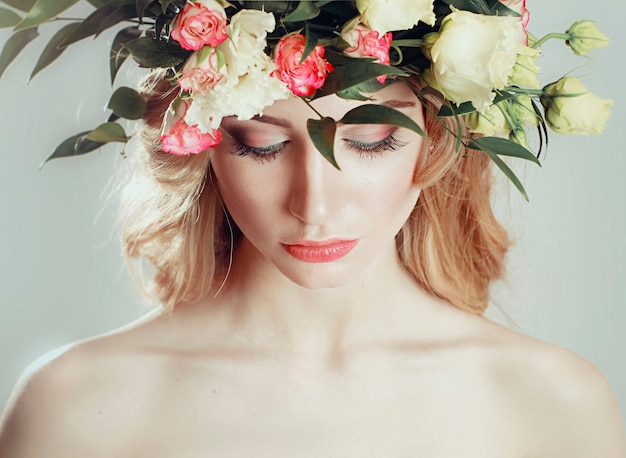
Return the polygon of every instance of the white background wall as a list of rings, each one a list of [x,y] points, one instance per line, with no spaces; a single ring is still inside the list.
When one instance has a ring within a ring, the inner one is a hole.
[[[120,160],[119,150],[112,146],[84,157],[52,161],[39,171],[39,164],[64,137],[97,126],[105,117],[104,107],[110,93],[106,64],[111,33],[96,40],[78,44],[51,67],[26,84],[40,49],[34,42],[0,79],[0,134],[2,165],[0,169],[0,409],[5,404],[15,380],[28,363],[54,347],[117,327],[142,314],[142,300],[125,272],[114,227],[116,201],[106,204],[107,186]],[[626,365],[623,353],[626,348],[626,241],[626,153],[623,139],[626,123],[626,65],[622,56],[626,46],[621,15],[623,0],[529,1],[532,16],[530,29],[537,35],[566,29],[575,19],[593,18],[613,40],[612,46],[592,53],[597,60],[574,59],[560,42],[546,46],[541,80],[546,83],[559,77],[557,66],[584,77],[585,84],[600,96],[616,100],[605,134],[599,137],[564,137],[553,134],[543,169],[521,168],[532,203],[526,204],[513,190],[503,212],[518,242],[510,257],[508,280],[497,289],[497,302],[513,319],[517,329],[573,350],[595,363],[608,376],[626,415]],[[42,30],[43,40],[52,35],[49,27]],[[1,30],[0,44],[8,38],[8,31]],[[86,8],[77,8],[70,13],[79,14]]]

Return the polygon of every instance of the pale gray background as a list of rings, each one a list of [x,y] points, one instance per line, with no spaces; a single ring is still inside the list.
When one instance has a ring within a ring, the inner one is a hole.
[[[69,135],[95,126],[105,118],[104,107],[110,93],[106,64],[111,33],[78,45],[27,85],[27,80],[41,47],[30,46],[0,80],[0,134],[2,161],[0,174],[0,408],[5,404],[14,383],[27,364],[49,349],[117,327],[140,315],[145,309],[124,268],[114,227],[116,200],[106,203],[109,182],[121,160],[118,149],[111,147],[81,158],[52,161],[40,172],[37,167],[57,143]],[[574,59],[560,42],[544,47],[547,56],[540,60],[543,83],[558,78],[557,67],[584,77],[585,84],[599,95],[616,100],[605,134],[599,137],[553,137],[542,171],[532,166],[521,168],[532,201],[528,205],[513,191],[502,211],[518,242],[509,259],[509,278],[497,289],[496,300],[520,330],[575,351],[595,363],[611,381],[622,409],[626,413],[626,365],[623,352],[626,347],[626,244],[623,239],[626,229],[626,152],[623,147],[626,122],[626,67],[624,61],[623,0],[546,0],[528,2],[532,13],[531,29],[536,35],[566,29],[575,19],[595,19],[613,40],[612,46],[592,53],[596,60]],[[9,33],[0,30],[0,43],[6,40]],[[43,38],[51,36],[50,28],[45,29]]]

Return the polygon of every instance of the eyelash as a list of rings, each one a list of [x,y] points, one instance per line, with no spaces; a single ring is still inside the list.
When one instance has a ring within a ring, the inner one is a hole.
[[[348,144],[350,148],[357,152],[360,157],[374,157],[379,156],[385,152],[390,151],[394,151],[407,145],[407,143],[399,141],[394,135],[394,132],[382,140],[370,143],[354,141],[355,140],[343,140]]]
[[[260,162],[270,162],[276,158],[278,154],[282,151],[288,142],[287,141],[263,147],[253,147],[238,141],[235,150],[231,153],[243,157],[249,156]]]
[[[379,156],[387,151],[394,151],[407,145],[407,143],[399,141],[394,135],[395,131],[385,138],[379,141],[370,143],[344,139],[348,147],[354,151],[361,157],[374,157]],[[232,154],[243,157],[249,156],[260,162],[270,162],[275,159],[279,153],[281,153],[289,141],[279,143],[263,147],[255,147],[238,142]]]

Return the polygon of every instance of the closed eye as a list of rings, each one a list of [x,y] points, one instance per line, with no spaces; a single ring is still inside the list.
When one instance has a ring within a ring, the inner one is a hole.
[[[234,150],[230,153],[244,157],[250,157],[261,162],[269,162],[275,159],[278,154],[281,153],[289,142],[287,141],[265,146],[251,146],[238,141]]]
[[[394,135],[395,131],[382,140],[374,142],[365,142],[352,139],[342,139],[348,148],[358,153],[362,157],[374,157],[388,151],[395,151],[407,145],[407,142],[403,142],[397,139]]]

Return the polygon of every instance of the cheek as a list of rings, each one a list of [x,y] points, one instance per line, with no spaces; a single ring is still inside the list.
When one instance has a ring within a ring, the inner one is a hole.
[[[377,159],[371,162],[372,170],[365,173],[361,172],[361,177],[354,176],[354,180],[360,180],[354,188],[353,198],[357,201],[363,215],[372,221],[381,222],[380,227],[385,227],[385,231],[391,230],[397,232],[402,226],[413,210],[418,199],[421,191],[414,183],[414,174],[418,155],[414,152],[401,159],[386,164],[381,161],[377,166]]]
[[[265,232],[264,228],[271,225],[263,222],[273,218],[273,211],[280,203],[280,191],[277,186],[267,186],[268,177],[258,173],[258,165],[252,161],[240,158],[226,153],[214,152],[211,158],[211,163],[222,199],[227,209],[239,227],[246,233],[252,228],[258,232]]]

